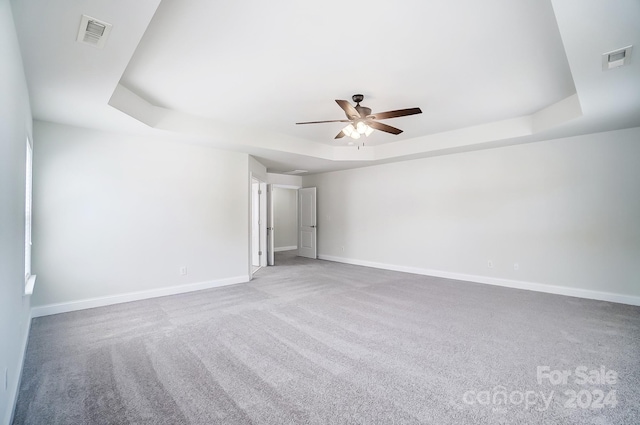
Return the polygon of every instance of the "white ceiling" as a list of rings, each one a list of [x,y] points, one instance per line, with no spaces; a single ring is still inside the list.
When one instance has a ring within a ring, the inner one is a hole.
[[[218,2],[205,0],[55,0],[12,0],[35,119],[118,132],[141,134],[247,152],[258,157],[273,173],[302,168],[315,172],[534,141],[640,125],[640,3],[636,0],[544,0],[370,1],[366,3],[334,0],[312,3],[291,0]],[[346,146],[347,138],[334,140],[343,123],[296,126],[299,121],[343,119],[344,114],[333,99],[350,100],[353,93],[365,94],[364,104],[376,112],[420,106],[424,114],[384,121],[405,131],[399,136],[374,131],[362,149]],[[75,42],[82,13],[114,25],[104,50]],[[602,72],[601,53],[629,45],[637,46],[630,66]]]

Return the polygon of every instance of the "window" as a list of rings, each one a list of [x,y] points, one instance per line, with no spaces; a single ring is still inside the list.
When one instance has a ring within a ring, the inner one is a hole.
[[[32,294],[36,276],[31,274],[31,254],[32,242],[31,238],[32,220],[32,162],[33,152],[30,140],[27,137],[26,144],[26,176],[25,193],[25,295],[29,295]]]

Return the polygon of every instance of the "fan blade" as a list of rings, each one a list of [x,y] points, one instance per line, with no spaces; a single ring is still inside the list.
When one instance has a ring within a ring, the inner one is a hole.
[[[330,120],[326,121],[322,121],[304,122],[300,122],[296,123],[297,125],[302,124],[312,124],[323,123],[342,122],[352,122],[349,120]]]
[[[406,116],[418,114],[422,113],[421,108],[410,108],[408,109],[397,110],[371,114],[372,119],[386,119]]]
[[[347,101],[343,100],[335,100],[338,104],[345,112],[350,119],[355,119],[362,118],[358,111]]]
[[[336,137],[333,139],[338,139],[344,137],[345,135],[341,130]]]
[[[368,121],[367,124],[368,125],[373,128],[378,130],[397,135],[403,132],[403,130],[381,123],[374,121]]]

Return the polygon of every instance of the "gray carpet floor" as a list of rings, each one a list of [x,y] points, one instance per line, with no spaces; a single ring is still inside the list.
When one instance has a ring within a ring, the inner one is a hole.
[[[630,306],[360,267],[318,260],[308,260],[283,253],[277,256],[277,265],[260,270],[251,283],[33,319],[14,424],[548,424],[640,424],[640,308]],[[590,382],[582,382],[583,371],[590,375]],[[561,380],[563,370],[570,371],[566,381]]]

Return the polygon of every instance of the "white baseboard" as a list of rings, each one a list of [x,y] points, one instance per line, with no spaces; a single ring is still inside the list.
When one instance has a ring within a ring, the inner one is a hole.
[[[458,273],[436,270],[394,265],[326,255],[318,255],[319,259],[375,268],[390,270],[409,273],[480,283],[499,286],[568,296],[598,300],[631,305],[640,306],[640,297],[592,290],[550,285],[546,284],[483,276]]]
[[[32,317],[30,313],[27,317],[28,322],[25,334],[22,342],[20,358],[19,357],[18,378],[14,387],[9,390],[7,409],[7,415],[8,417],[4,423],[9,424],[13,423],[18,394],[20,388],[22,375],[29,337]]]
[[[129,293],[110,296],[100,297],[75,301],[32,307],[32,317],[39,317],[68,312],[140,300],[184,293],[241,283],[245,283],[250,281],[250,276],[245,275],[211,281],[194,283]]]
[[[284,247],[278,247],[274,248],[274,252],[288,251],[291,250],[296,250],[299,248],[296,246],[286,246]]]

